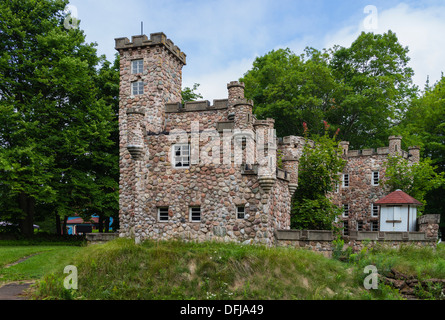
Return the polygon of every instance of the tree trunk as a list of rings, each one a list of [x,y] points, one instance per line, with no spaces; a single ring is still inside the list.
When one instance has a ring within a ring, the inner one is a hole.
[[[106,217],[105,220],[104,231],[105,233],[109,233],[110,217]]]
[[[59,214],[55,214],[56,218],[56,233],[59,235],[63,234],[62,233],[61,226],[61,222]]]
[[[23,191],[19,196],[19,206],[22,211],[23,211],[24,215],[23,219],[20,220],[19,224],[20,230],[22,235],[27,236],[32,236],[34,232],[33,222],[34,222],[35,203],[35,199],[32,198],[27,196]]]
[[[103,231],[103,215],[101,214],[99,214],[98,225],[98,229],[99,233],[102,233]]]
[[[63,235],[67,234],[67,224],[68,216],[66,216],[65,218],[64,216],[63,227],[62,234],[65,234]]]

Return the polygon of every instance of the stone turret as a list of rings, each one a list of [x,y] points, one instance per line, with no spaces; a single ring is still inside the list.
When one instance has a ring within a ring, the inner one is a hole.
[[[186,63],[186,57],[173,42],[166,37],[164,33],[154,33],[150,35],[150,39],[145,35],[133,36],[131,41],[127,38],[115,38],[115,48],[120,54],[120,117],[122,125],[128,127],[128,131],[134,130],[136,125],[135,121],[139,121],[140,127],[149,132],[159,133],[163,131],[165,126],[165,104],[169,102],[181,102],[182,68]],[[133,141],[124,141],[130,145],[134,146]],[[125,133],[127,130],[120,130]]]
[[[401,155],[402,153],[401,144],[402,136],[390,136],[389,139],[389,155],[392,156]]]

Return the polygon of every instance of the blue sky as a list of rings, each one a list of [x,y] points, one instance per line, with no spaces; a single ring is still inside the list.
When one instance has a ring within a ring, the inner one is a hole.
[[[275,49],[288,47],[299,55],[307,46],[319,49],[330,48],[334,45],[349,46],[357,37],[361,31],[372,31],[376,33],[383,33],[390,29],[396,33],[401,44],[410,48],[411,66],[415,70],[414,82],[422,88],[428,75],[433,83],[438,80],[445,69],[445,4],[444,0],[404,1],[376,1],[278,0],[151,0],[71,0],[70,4],[77,10],[77,16],[81,21],[80,28],[85,31],[88,42],[96,42],[99,54],[105,54],[108,60],[114,60],[114,38],[136,35],[141,33],[141,21],[144,21],[144,33],[164,32],[187,56],[187,64],[183,70],[183,86],[192,86],[194,82],[200,84],[199,90],[206,100],[226,98],[227,94],[226,84],[239,78],[250,69],[255,58]],[[369,4],[377,10],[372,12],[363,12]],[[376,18],[376,24],[369,25],[371,15]]]

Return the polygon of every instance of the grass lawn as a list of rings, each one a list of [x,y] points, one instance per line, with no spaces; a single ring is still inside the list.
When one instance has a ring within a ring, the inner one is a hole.
[[[82,247],[68,246],[0,246],[0,285],[5,282],[25,280],[35,280],[39,279],[48,273],[55,272],[59,270],[63,271],[64,267],[68,264],[75,254],[82,250]],[[26,257],[30,258],[18,264],[7,267],[6,266]]]
[[[376,266],[381,276],[392,269],[424,279],[433,278],[445,279],[445,244],[440,244],[436,249],[405,246],[399,249],[368,249],[356,254],[348,253],[346,262],[326,258],[309,250],[286,248],[268,248],[260,246],[229,243],[186,243],[178,241],[155,242],[147,241],[139,245],[128,239],[117,239],[105,244],[85,247],[53,245],[41,246],[0,246],[0,283],[24,280],[38,280],[33,293],[33,299],[139,300],[287,300],[382,299],[386,300],[403,298],[396,289],[379,282],[378,290],[366,290],[363,285],[364,267],[371,264]],[[63,272],[66,265],[75,265],[78,271],[78,290],[66,290],[62,282],[66,276]],[[25,257],[30,258],[18,264],[5,267]]]
[[[310,251],[287,248],[271,248],[225,243],[210,243],[156,242],[148,241],[136,246],[134,240],[118,239],[102,245],[96,245],[84,248],[74,259],[73,265],[78,268],[78,290],[66,290],[63,286],[64,275],[61,271],[44,277],[38,284],[34,298],[39,299],[135,300],[271,300],[366,299],[400,299],[398,293],[382,285],[379,290],[371,293],[363,288],[363,280],[357,277],[350,265],[334,259],[329,259]]]

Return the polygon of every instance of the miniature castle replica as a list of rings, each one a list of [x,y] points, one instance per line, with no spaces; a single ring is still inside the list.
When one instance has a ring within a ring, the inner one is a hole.
[[[405,159],[412,164],[418,162],[420,158],[420,151],[419,147],[410,147],[408,151],[404,151],[401,146],[402,136],[389,136],[389,146],[375,149],[353,150],[349,150],[349,143],[344,141],[340,143],[343,152],[343,156],[347,161],[341,177],[341,182],[337,187],[336,191],[331,195],[334,203],[343,208],[343,214],[341,220],[344,235],[348,236],[350,230],[357,231],[415,231],[415,227],[413,227],[416,223],[415,216],[411,215],[412,222],[409,229],[398,224],[394,224],[394,230],[389,230],[389,226],[386,226],[386,222],[381,220],[381,211],[382,207],[378,201],[388,195],[388,191],[381,185],[381,181],[385,179],[386,163],[389,156],[399,156]],[[412,205],[410,210],[414,210]],[[385,212],[390,209],[384,209]]]
[[[182,68],[186,63],[186,55],[162,33],[153,33],[149,38],[144,35],[116,39],[115,47],[120,55],[120,103],[119,114],[120,148],[120,236],[156,240],[180,239],[201,241],[216,240],[277,245],[277,240],[300,239],[311,240],[311,234],[290,229],[291,198],[298,185],[298,165],[305,141],[304,137],[290,136],[279,139],[275,136],[274,119],[259,120],[252,114],[253,102],[244,98],[244,83],[234,81],[227,84],[228,98],[219,100],[181,103]],[[389,137],[389,147],[357,151],[348,150],[348,142],[342,142],[343,156],[348,160],[343,174],[342,185],[331,195],[333,201],[344,208],[342,220],[346,237],[350,231],[380,231],[379,219],[380,209],[378,201],[387,195],[378,182],[384,175],[384,164],[388,155],[398,154],[412,161],[419,161],[419,148],[410,148],[409,152],[401,150],[401,137]],[[332,235],[322,234],[318,239],[332,241]],[[277,152],[280,152],[281,166],[277,167]],[[412,215],[408,229],[414,224]],[[424,226],[432,224],[425,219]],[[410,214],[415,214],[411,207]]]
[[[244,84],[235,81],[228,84],[228,99],[214,100],[212,105],[207,101],[181,103],[182,69],[186,62],[186,56],[162,33],[150,34],[150,39],[144,35],[125,38],[116,39],[116,48],[120,54],[120,231],[120,236],[129,236],[141,239],[157,239],[224,240],[272,244],[274,239],[274,230],[290,228],[291,197],[297,187],[298,177],[298,160],[303,148],[301,137],[284,137],[282,143],[277,144],[273,119],[257,120],[252,113],[253,102],[244,99]],[[282,152],[283,169],[277,169],[276,154],[278,147]]]

